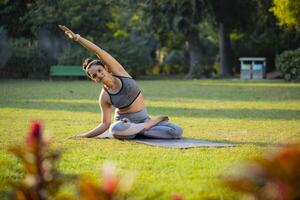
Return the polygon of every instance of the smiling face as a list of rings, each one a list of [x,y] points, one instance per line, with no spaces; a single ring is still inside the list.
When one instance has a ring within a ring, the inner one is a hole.
[[[104,66],[96,64],[93,65],[89,67],[87,72],[90,78],[94,81],[98,83],[104,83],[104,84],[112,79],[112,75],[104,68]]]

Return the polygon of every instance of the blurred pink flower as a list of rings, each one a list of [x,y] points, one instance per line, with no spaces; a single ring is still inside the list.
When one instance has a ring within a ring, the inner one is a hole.
[[[119,180],[115,177],[105,177],[102,184],[102,188],[104,192],[110,195],[112,195],[118,190]]]
[[[170,200],[183,200],[183,198],[181,194],[172,194]]]
[[[40,141],[41,137],[41,123],[39,121],[35,120],[33,122],[32,120],[30,132],[28,134],[26,139],[26,143],[28,147],[32,147],[36,142]]]
[[[102,187],[103,191],[110,195],[114,194],[118,189],[119,184],[119,180],[116,174],[116,168],[112,163],[108,162],[107,162],[103,164],[102,174],[103,178]]]

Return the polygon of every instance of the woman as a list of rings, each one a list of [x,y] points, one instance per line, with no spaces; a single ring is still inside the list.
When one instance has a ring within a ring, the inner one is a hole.
[[[103,84],[103,88],[100,94],[99,103],[102,113],[102,123],[89,132],[75,136],[76,137],[86,137],[88,138],[97,136],[104,133],[108,128],[115,138],[128,139],[134,138],[138,135],[153,138],[173,139],[182,137],[182,128],[172,123],[168,122],[168,116],[160,116],[154,119],[150,119],[144,104],[144,98],[136,83],[119,62],[108,53],[88,40],[73,32],[65,26],[59,25],[59,28],[64,31],[67,36],[73,40],[79,43],[84,47],[95,54],[100,60],[86,59],[83,64],[83,68],[91,80]],[[111,120],[112,106],[116,107],[115,116],[115,123],[111,124]]]

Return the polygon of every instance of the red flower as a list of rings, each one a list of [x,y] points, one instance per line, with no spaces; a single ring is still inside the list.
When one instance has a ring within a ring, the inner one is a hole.
[[[104,179],[102,185],[103,191],[107,193],[108,195],[112,195],[117,191],[119,182],[117,178],[112,176],[110,177],[104,177]]]
[[[183,200],[183,197],[179,194],[173,194],[170,199],[171,200]]]
[[[32,121],[31,126],[30,132],[29,132],[27,137],[26,139],[26,143],[28,147],[31,147],[41,139],[41,123],[38,121]]]

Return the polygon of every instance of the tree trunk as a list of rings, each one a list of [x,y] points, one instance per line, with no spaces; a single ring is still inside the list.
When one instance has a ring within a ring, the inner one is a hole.
[[[232,53],[231,44],[228,31],[223,23],[220,23],[219,28],[219,42],[221,66],[221,70],[220,75],[223,77],[228,77],[232,76]]]
[[[201,50],[199,38],[197,29],[192,29],[194,30],[189,31],[186,36],[188,37],[186,39],[188,43],[189,59],[189,65],[190,63],[189,71],[186,77],[187,78],[198,78],[202,76],[202,71],[201,54]]]

